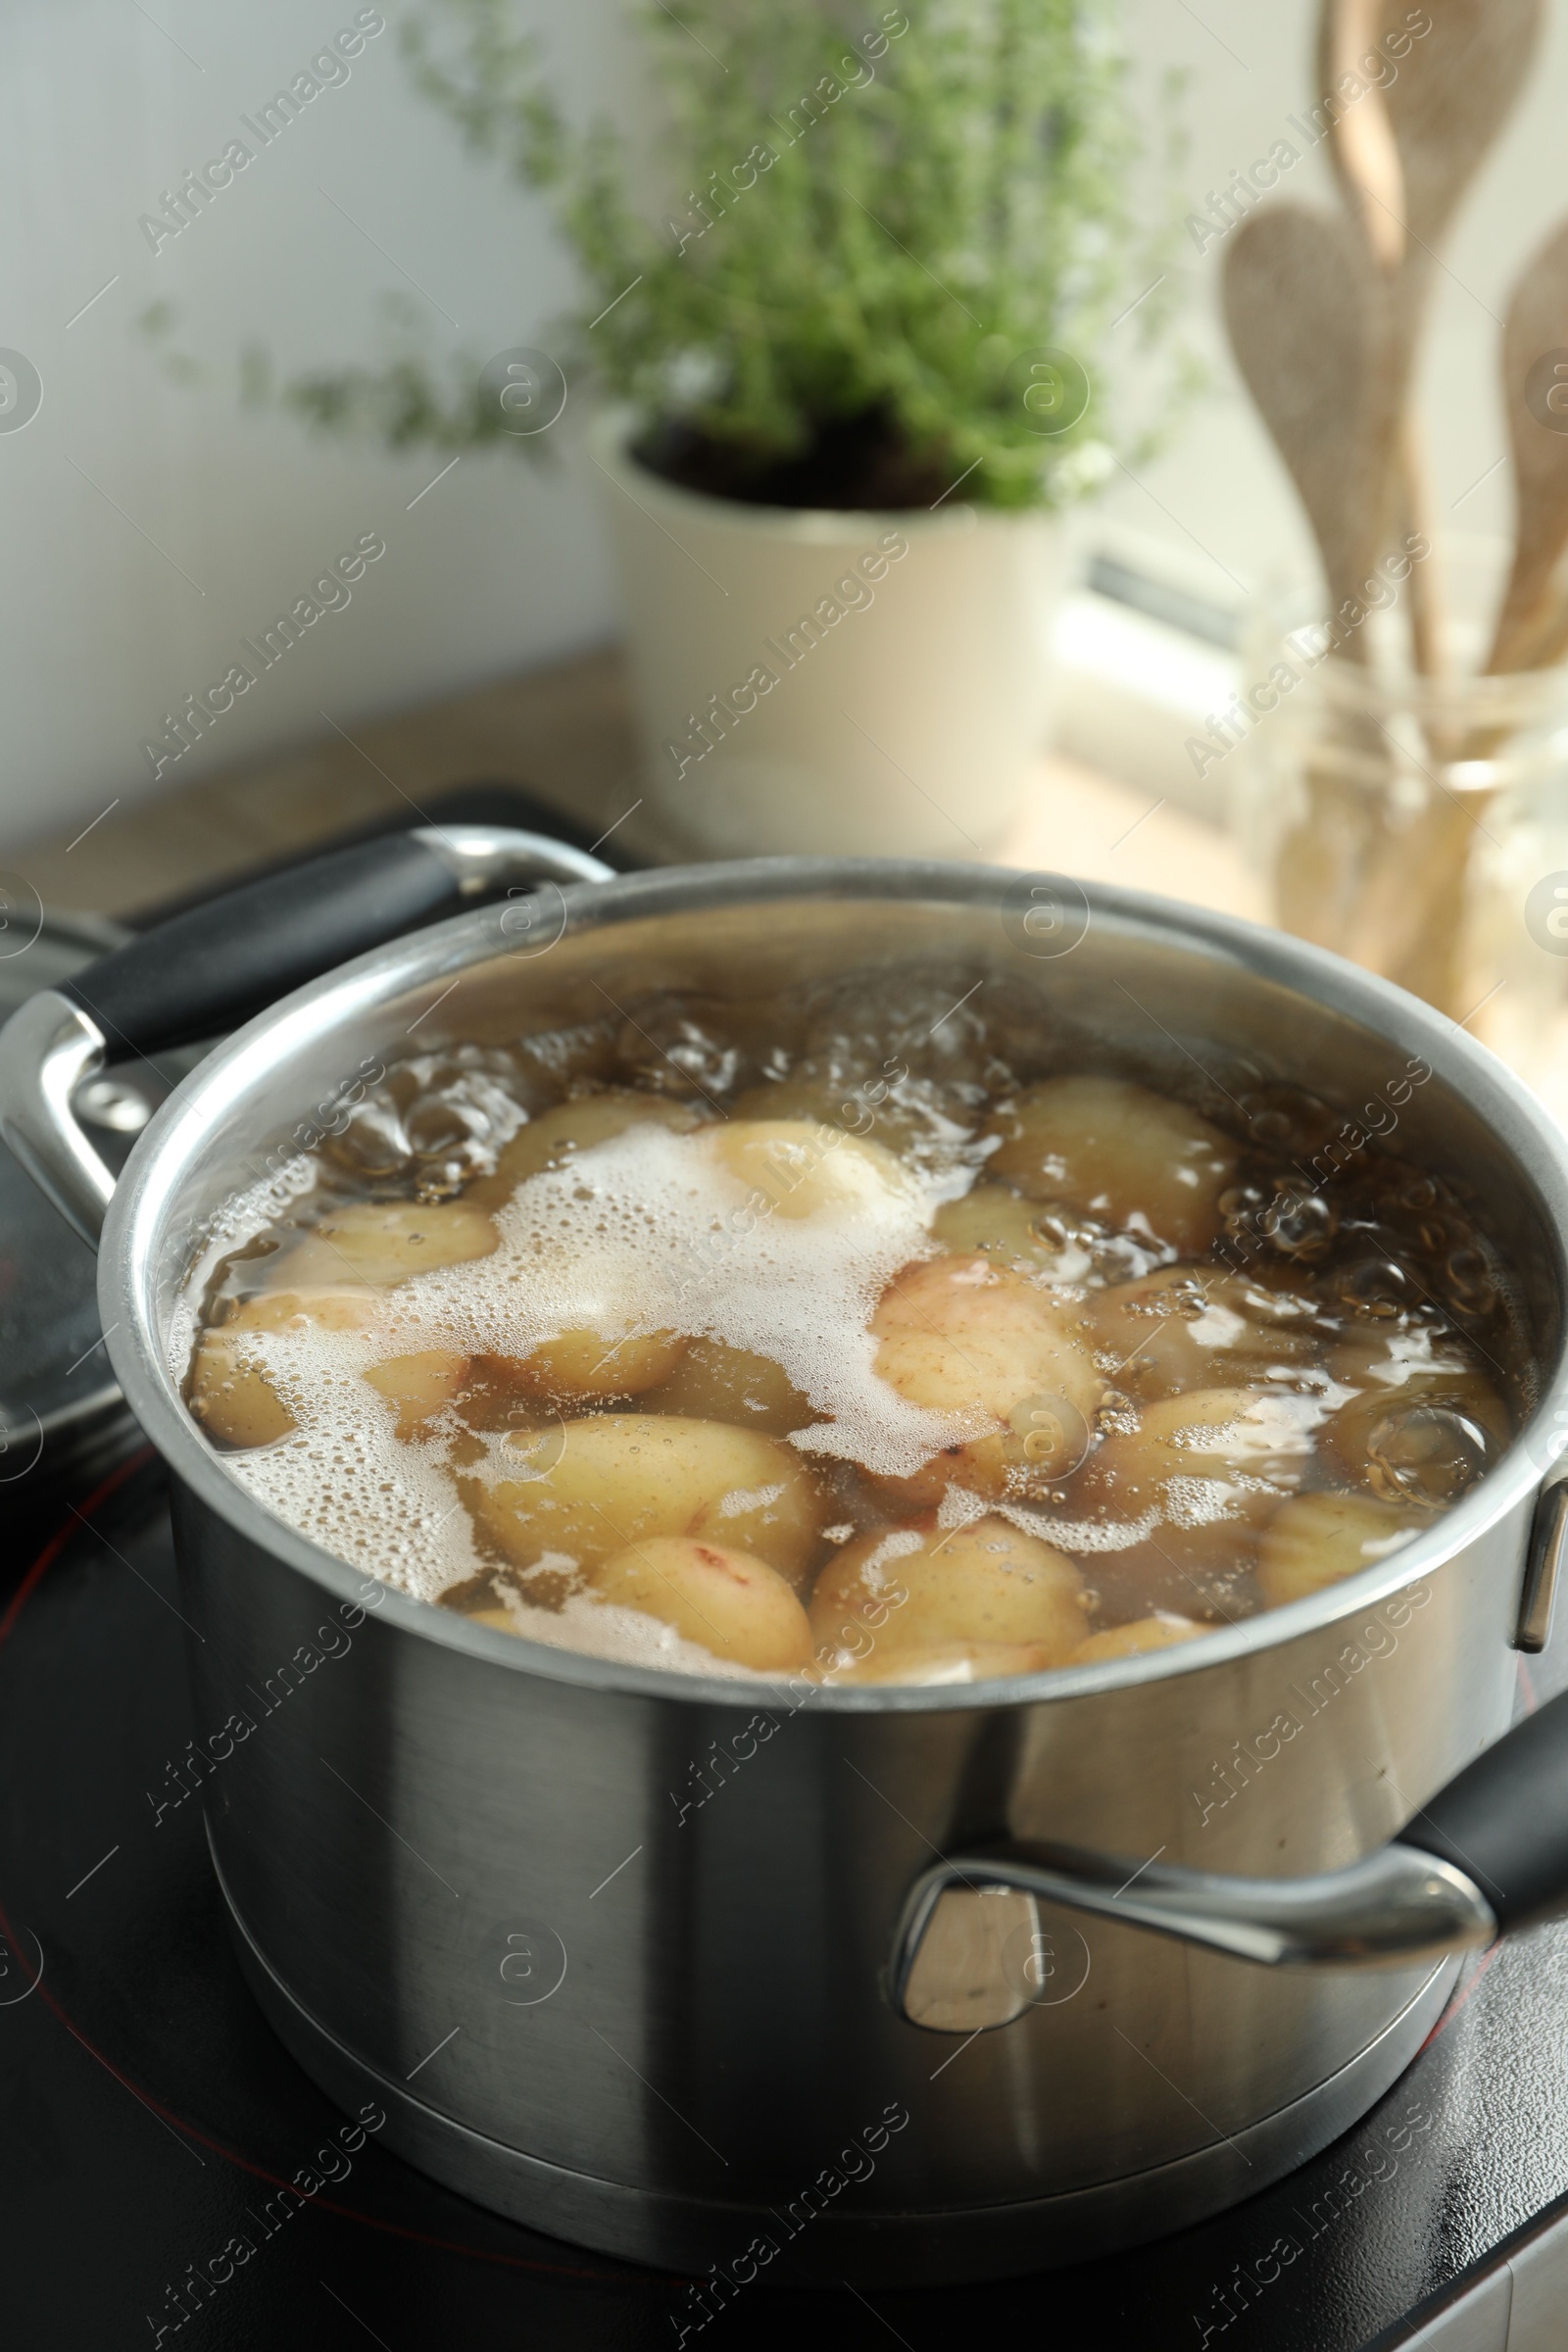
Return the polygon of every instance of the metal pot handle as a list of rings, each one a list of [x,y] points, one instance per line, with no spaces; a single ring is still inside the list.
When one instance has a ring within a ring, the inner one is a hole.
[[[62,986],[29,998],[0,1032],[0,1137],[79,1234],[95,1247],[116,1179],[74,1116],[73,1096],[102,1064],[215,1037],[334,966],[459,906],[537,881],[603,882],[615,870],[584,852],[525,830],[457,825],[372,839],[240,887],[185,911],[103,956]]]
[[[914,2023],[924,2022],[909,1994],[920,1947],[945,1894],[998,1887],[1122,1921],[1263,1965],[1401,1966],[1491,1943],[1499,1934],[1568,1912],[1568,1692],[1517,1725],[1438,1793],[1390,1844],[1347,1869],[1292,1880],[1248,1879],[1022,1842],[998,1842],[948,1857],[917,1879],[899,1922],[889,1979],[895,2004]]]

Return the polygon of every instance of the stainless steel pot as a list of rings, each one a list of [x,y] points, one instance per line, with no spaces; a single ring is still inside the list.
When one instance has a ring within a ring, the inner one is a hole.
[[[101,1314],[124,1393],[171,1465],[197,1729],[188,1762],[153,1803],[200,1801],[243,1968],[282,2040],[344,2106],[379,2099],[390,2144],[458,2190],[549,2231],[652,2263],[714,2272],[688,2328],[756,2277],[912,2281],[1037,2269],[1171,2230],[1251,2193],[1340,2133],[1395,2082],[1439,2014],[1461,1950],[1561,1906],[1568,1884],[1568,1718],[1557,1701],[1508,1736],[1516,1648],[1542,1645],[1565,1523],[1565,1490],[1549,1483],[1568,1401],[1563,1334],[1568,1192],[1562,1140],[1527,1092],[1460,1029],[1389,986],[1291,939],[1141,896],[973,866],[790,858],[600,880],[594,862],[526,838],[457,834],[352,853],[183,919],[18,1013],[0,1040],[0,1115],[8,1141],[83,1230],[103,1227]],[[762,998],[786,980],[927,956],[973,959],[1036,993],[1043,1021],[1153,1076],[1277,1071],[1354,1107],[1414,1063],[1432,1075],[1404,1092],[1399,1148],[1457,1184],[1511,1259],[1541,1383],[1538,1409],[1504,1458],[1446,1519],[1388,1561],[1317,1595],[1168,1652],[970,1689],[739,1689],[534,1646],[387,1591],[270,1517],[229,1475],[180,1402],[175,1302],[210,1222],[368,1057],[390,1061],[408,1040],[515,1037],[666,983]],[[104,1055],[223,1026],[295,986],[205,1061],[153,1121],[116,1187],[70,1116],[71,1087]],[[512,896],[302,981],[450,900],[513,881]]]

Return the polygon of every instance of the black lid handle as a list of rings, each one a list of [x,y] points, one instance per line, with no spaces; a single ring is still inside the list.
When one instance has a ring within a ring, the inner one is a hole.
[[[73,1113],[74,1093],[101,1064],[212,1038],[338,965],[456,907],[533,882],[585,883],[612,880],[615,870],[585,852],[533,833],[506,828],[452,826],[372,839],[252,882],[180,912],[88,966],[60,988],[27,999],[0,1032],[0,1136],[75,1229],[95,1247],[115,1179]]]

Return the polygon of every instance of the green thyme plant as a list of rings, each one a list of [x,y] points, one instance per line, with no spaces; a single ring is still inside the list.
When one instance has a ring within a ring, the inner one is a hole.
[[[693,0],[637,10],[662,93],[662,130],[645,155],[605,120],[574,126],[550,92],[538,42],[515,28],[508,0],[425,0],[402,28],[418,86],[450,115],[467,142],[546,197],[579,266],[586,294],[551,346],[574,386],[588,377],[647,419],[645,455],[667,472],[732,495],[819,504],[922,504],[962,479],[964,499],[998,507],[1055,506],[1099,483],[1121,452],[1145,455],[1193,372],[1182,352],[1166,356],[1152,391],[1145,356],[1164,339],[1176,290],[1167,212],[1152,230],[1114,0]],[[313,374],[286,387],[287,402],[321,425],[367,431],[393,447],[466,448],[502,435],[503,420],[466,362],[440,372],[413,349],[377,368]],[[1112,416],[1102,357],[1110,326],[1135,303],[1116,347],[1146,420]],[[1165,105],[1167,184],[1177,146]]]

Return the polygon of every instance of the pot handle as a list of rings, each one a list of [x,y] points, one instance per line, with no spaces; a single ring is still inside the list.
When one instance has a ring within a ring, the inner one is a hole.
[[[944,1859],[917,1879],[899,1922],[889,1979],[895,2005],[914,2022],[906,1999],[921,1944],[944,1895],[998,1886],[1122,1921],[1263,1965],[1398,1966],[1489,1944],[1500,1934],[1568,1912],[1568,1695],[1566,1691],[1515,1727],[1435,1795],[1391,1843],[1347,1869],[1297,1879],[1249,1879],[1018,1841],[991,1843]]]
[[[92,963],[62,986],[29,998],[0,1032],[0,1137],[77,1231],[95,1247],[115,1178],[74,1118],[71,1101],[79,1084],[104,1064],[216,1037],[336,965],[461,906],[542,882],[596,883],[613,879],[615,870],[586,853],[540,835],[507,828],[457,825],[372,839],[239,887],[184,911]]]

